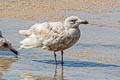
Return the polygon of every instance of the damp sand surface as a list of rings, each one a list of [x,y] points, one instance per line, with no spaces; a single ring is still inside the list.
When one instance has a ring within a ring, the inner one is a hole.
[[[107,28],[103,26],[104,27],[91,27],[91,25],[81,25],[80,29],[82,34],[81,33],[81,38],[73,47],[66,50],[65,49],[64,60],[64,65],[65,66],[61,67],[61,60],[60,56],[61,56],[59,52],[57,54],[58,64],[56,67],[54,60],[53,52],[45,51],[47,50],[37,49],[28,49],[20,51],[19,52],[19,56],[17,59],[15,56],[12,52],[2,51],[0,53],[0,79],[3,80],[119,80],[120,78],[120,57],[120,46],[119,42],[120,40],[119,36],[120,31],[119,29]],[[18,31],[22,29],[27,29],[36,22],[33,21],[17,19],[1,18],[0,21],[0,28],[4,36],[12,43],[15,48],[19,48],[19,41],[20,41],[25,37],[19,34],[18,35]],[[43,22],[45,20],[39,20],[39,22]]]
[[[15,18],[19,19],[32,20],[34,21],[40,19],[44,20],[48,20],[53,21],[62,20],[68,16],[72,15],[76,15],[82,18],[84,18],[88,20],[93,21],[94,25],[109,27],[118,28],[120,27],[115,25],[112,23],[119,24],[120,24],[120,16],[117,14],[120,14],[120,0],[90,0],[92,1],[86,0],[75,0],[77,1],[71,0],[0,0],[0,17],[3,18]],[[110,20],[110,22],[108,21],[110,23],[101,23],[101,21],[107,21],[105,20]],[[90,15],[86,17],[81,17],[84,16],[80,13],[84,13],[86,15]],[[97,21],[99,22],[96,22]]]

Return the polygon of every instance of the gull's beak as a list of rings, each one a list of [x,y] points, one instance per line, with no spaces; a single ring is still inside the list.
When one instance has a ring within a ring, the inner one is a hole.
[[[77,23],[84,24],[88,24],[88,21],[84,20],[78,20]]]
[[[88,21],[84,20],[79,23],[83,24],[88,24]]]
[[[10,51],[11,51],[15,54],[18,55],[17,49],[16,51],[14,48],[11,48]]]

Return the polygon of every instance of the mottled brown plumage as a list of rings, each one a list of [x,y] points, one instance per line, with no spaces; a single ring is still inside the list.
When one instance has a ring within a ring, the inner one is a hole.
[[[82,24],[86,24],[89,22],[81,20],[76,16],[71,16],[67,18],[66,18],[64,22],[47,22],[39,24],[37,24],[33,25],[30,29],[26,30],[20,30],[19,33],[25,35],[26,37],[27,38],[20,42],[21,44],[20,49],[31,48],[37,48],[42,47],[40,48],[46,49],[52,51],[62,51],[68,48],[73,46],[79,39],[80,38],[80,34],[79,25]]]

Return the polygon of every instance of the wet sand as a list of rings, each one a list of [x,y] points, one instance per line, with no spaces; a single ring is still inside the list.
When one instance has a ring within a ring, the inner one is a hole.
[[[104,17],[106,17],[107,20],[110,20],[115,18],[118,21],[112,21],[116,24],[120,24],[119,13],[120,15],[120,1],[118,0],[90,0],[92,1],[86,0],[79,0],[75,1],[71,0],[59,0],[61,1],[53,0],[28,0],[30,1],[26,0],[1,0],[0,3],[0,17],[3,18],[15,18],[20,19],[31,20],[35,21],[40,19],[41,20],[48,20],[52,21],[63,20],[68,16],[72,15],[76,15],[87,20],[92,21],[92,26],[96,26],[101,27],[105,26],[106,27],[119,28],[119,26],[112,23],[101,23],[99,22],[104,21]],[[84,15],[80,14],[83,13],[84,13]],[[116,15],[117,13],[117,17]],[[88,17],[85,17],[86,16]]]
[[[103,13],[109,13],[114,12],[110,9],[115,9],[120,8],[120,1],[118,0],[90,0],[92,1],[86,0],[79,0],[75,1],[71,0],[59,0],[61,1],[53,0],[28,0],[30,1],[26,0],[1,0],[0,3],[0,17],[14,18],[25,19],[31,20],[42,19],[53,20],[57,19],[57,20],[59,19],[60,20],[66,16],[67,16],[66,12],[69,11],[83,11],[83,12],[96,14]]]

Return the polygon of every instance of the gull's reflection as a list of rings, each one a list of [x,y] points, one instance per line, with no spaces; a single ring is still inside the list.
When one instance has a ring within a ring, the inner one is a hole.
[[[61,68],[61,73],[60,78],[58,78],[57,73],[57,64],[55,68],[54,76],[53,80],[64,80],[64,77],[63,66]]]
[[[53,80],[57,80],[57,66],[56,64],[55,68]]]
[[[61,75],[59,77],[57,74],[57,64],[55,67],[53,78],[52,77],[44,76],[36,76],[29,72],[23,72],[22,75],[23,80],[64,80],[63,71],[63,65],[61,68]]]
[[[61,80],[64,80],[64,71],[63,73],[64,70],[62,65],[61,72]]]
[[[2,77],[4,72],[8,72],[9,70],[8,69],[12,64],[13,62],[17,60],[17,57],[10,57],[0,56],[0,79]]]

